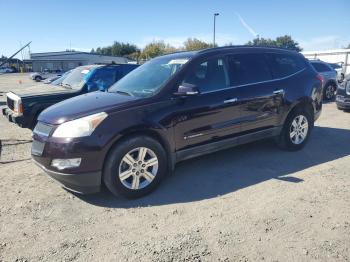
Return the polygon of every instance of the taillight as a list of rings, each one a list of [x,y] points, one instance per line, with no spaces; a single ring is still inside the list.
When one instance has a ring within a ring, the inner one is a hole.
[[[321,74],[317,74],[316,77],[320,82],[321,80],[322,85],[324,81],[324,78]]]

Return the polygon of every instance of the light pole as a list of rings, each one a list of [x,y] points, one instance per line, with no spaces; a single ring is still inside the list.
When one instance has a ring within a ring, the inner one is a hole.
[[[215,47],[215,35],[216,31],[215,33],[216,29],[216,17],[217,15],[218,17],[219,13],[214,13],[214,24],[213,39],[213,47]]]

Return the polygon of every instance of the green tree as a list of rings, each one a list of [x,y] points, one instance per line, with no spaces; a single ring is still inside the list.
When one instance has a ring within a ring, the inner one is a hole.
[[[95,52],[94,48],[90,51],[93,52],[93,51],[98,54],[104,55],[119,56],[125,56],[136,52],[139,50],[136,45],[128,43],[126,43],[115,41],[112,45],[104,47],[98,47]]]
[[[289,35],[285,35],[275,38],[277,39],[263,38],[258,37],[247,43],[247,45],[267,46],[272,47],[277,47],[289,49],[297,51],[302,51],[302,49],[299,45],[299,43],[292,39],[293,38]]]
[[[283,36],[277,37],[275,41],[276,41],[276,46],[288,49],[294,50],[299,52],[303,50],[302,49],[299,45],[299,43],[292,39],[293,38],[289,35],[285,35]]]
[[[178,50],[174,47],[168,44],[165,44],[164,41],[155,41],[146,45],[143,50],[141,54],[141,58],[147,60],[155,57],[158,56],[177,51]]]
[[[209,48],[213,46],[213,45],[200,40],[195,38],[189,38],[183,43],[185,51],[191,51],[203,49]]]
[[[266,38],[260,38],[258,37],[254,39],[253,40],[248,42],[246,45],[263,46],[276,46],[276,44],[275,40],[273,40],[268,38],[264,39]]]

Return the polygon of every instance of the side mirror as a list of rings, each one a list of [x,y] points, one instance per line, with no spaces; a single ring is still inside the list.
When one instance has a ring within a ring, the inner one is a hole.
[[[178,91],[174,94],[176,95],[181,96],[190,96],[197,95],[199,94],[199,90],[198,90],[197,86],[190,84],[184,84],[186,85],[181,85],[178,87]]]

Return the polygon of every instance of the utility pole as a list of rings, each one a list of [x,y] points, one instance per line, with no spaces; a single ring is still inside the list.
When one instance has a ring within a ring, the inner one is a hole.
[[[19,50],[12,55],[3,62],[0,64],[0,67],[6,63],[20,52],[25,48],[31,44],[31,41],[25,45]]]
[[[214,23],[213,38],[213,47],[215,47],[215,41],[216,27],[216,16],[220,15],[218,14],[220,13],[214,13]]]

